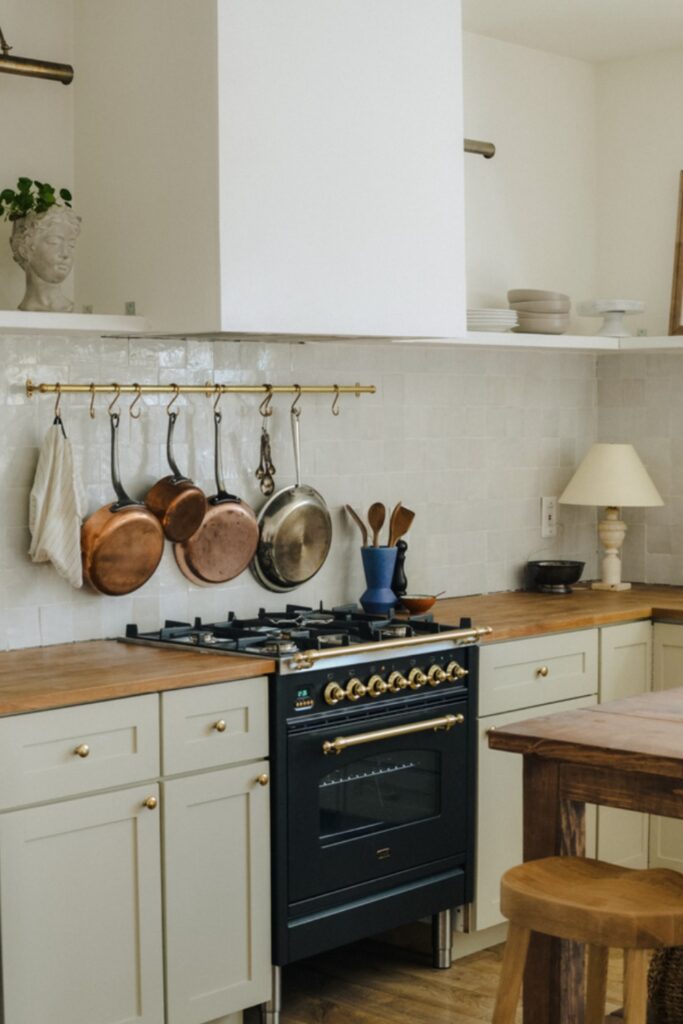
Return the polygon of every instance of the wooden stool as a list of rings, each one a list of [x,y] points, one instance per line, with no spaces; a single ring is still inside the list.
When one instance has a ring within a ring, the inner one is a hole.
[[[647,981],[648,951],[658,948],[683,945],[683,875],[665,869],[633,870],[590,859],[571,857],[553,857],[522,864],[508,871],[501,880],[501,910],[510,923],[492,1024],[514,1024],[531,931],[589,945],[585,1024],[604,1024],[605,1013],[608,949],[612,947],[625,950],[624,989],[625,1024],[645,1024],[647,1013]]]

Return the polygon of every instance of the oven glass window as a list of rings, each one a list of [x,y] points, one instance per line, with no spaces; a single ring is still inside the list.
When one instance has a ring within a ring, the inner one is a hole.
[[[336,841],[436,816],[440,813],[441,791],[441,756],[439,752],[424,750],[402,751],[368,756],[338,768],[321,778],[319,785],[320,837],[322,841]]]

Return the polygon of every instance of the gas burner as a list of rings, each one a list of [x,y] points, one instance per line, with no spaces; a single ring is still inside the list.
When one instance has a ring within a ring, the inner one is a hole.
[[[290,638],[276,639],[272,637],[257,645],[245,648],[245,653],[263,654],[267,654],[275,656],[280,656],[297,652],[299,648],[296,642]]]
[[[414,635],[414,630],[407,624],[391,624],[393,625],[382,626],[376,631],[377,638],[382,640],[387,639],[403,638]]]
[[[328,634],[323,634],[317,637],[317,644],[318,648],[343,646],[348,644],[349,638],[347,633],[330,633]]]

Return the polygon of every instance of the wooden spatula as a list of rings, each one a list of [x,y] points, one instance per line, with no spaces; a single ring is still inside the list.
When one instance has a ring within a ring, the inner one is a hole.
[[[363,548],[368,546],[368,533],[366,525],[355,510],[348,504],[345,505],[346,510],[357,524],[361,532],[363,544]]]
[[[379,547],[379,534],[384,524],[386,517],[386,508],[384,504],[380,502],[375,502],[370,507],[368,513],[368,522],[372,531],[373,537],[372,543],[374,547]]]
[[[397,540],[404,536],[408,531],[416,514],[411,510],[406,508],[399,503],[395,508],[392,513],[390,524],[389,547],[395,546]]]

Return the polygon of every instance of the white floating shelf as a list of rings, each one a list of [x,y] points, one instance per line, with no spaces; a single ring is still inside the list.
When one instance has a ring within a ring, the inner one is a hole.
[[[0,310],[0,334],[67,334],[134,335],[143,333],[146,329],[146,320],[141,316],[119,316],[92,314],[27,312],[15,310]]]

